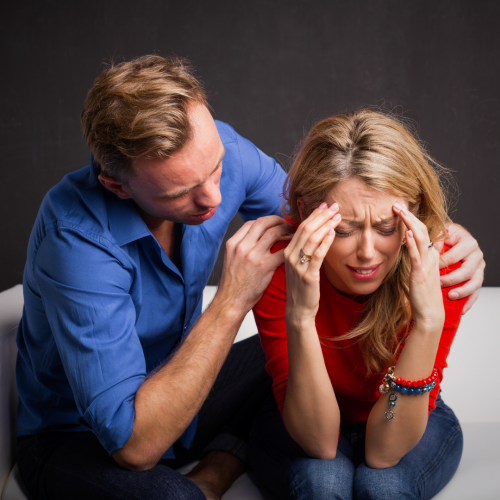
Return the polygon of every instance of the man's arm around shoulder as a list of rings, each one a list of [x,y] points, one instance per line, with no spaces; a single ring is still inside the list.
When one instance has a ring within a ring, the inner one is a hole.
[[[154,467],[163,455],[183,433],[198,412],[207,396],[227,356],[239,328],[246,314],[260,298],[267,287],[277,267],[283,263],[283,252],[270,253],[271,246],[288,233],[289,227],[278,216],[269,216],[245,224],[226,244],[226,252],[219,290],[212,303],[200,318],[179,350],[165,366],[144,382],[136,393],[135,404],[135,416],[132,435],[123,447],[112,455],[118,464],[129,470],[146,470]]]

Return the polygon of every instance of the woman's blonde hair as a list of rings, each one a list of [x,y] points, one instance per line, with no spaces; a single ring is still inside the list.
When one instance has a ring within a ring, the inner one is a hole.
[[[297,200],[301,196],[306,206],[306,217],[324,200],[328,192],[340,182],[356,177],[363,181],[367,186],[405,198],[409,201],[408,209],[427,226],[431,241],[442,240],[448,221],[446,197],[440,179],[447,172],[431,158],[425,148],[402,120],[386,113],[363,109],[351,113],[333,116],[317,123],[307,135],[290,169],[284,186],[282,212],[296,222],[301,221]],[[368,371],[381,371],[386,364],[394,364],[397,350],[409,332],[411,317],[409,298],[409,285],[410,263],[407,251],[403,246],[395,263],[379,287],[371,296],[364,307],[362,317],[354,329],[341,337],[324,339],[330,341],[334,340],[357,339]]]

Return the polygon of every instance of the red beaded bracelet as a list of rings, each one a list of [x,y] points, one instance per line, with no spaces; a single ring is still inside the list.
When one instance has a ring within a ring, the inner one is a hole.
[[[385,418],[388,420],[393,420],[396,414],[395,414],[394,410],[398,396],[395,392],[400,392],[403,394],[417,395],[429,393],[435,386],[438,373],[436,367],[434,366],[431,376],[425,379],[418,381],[407,381],[396,377],[394,373],[396,367],[392,366],[384,377],[383,382],[379,388],[380,393],[384,394],[388,392],[392,389],[392,393],[389,396],[389,410],[385,412]]]
[[[438,373],[436,367],[434,367],[431,376],[426,379],[411,382],[411,381],[402,380],[401,378],[396,378],[395,382],[402,387],[414,387],[412,388],[421,387],[427,385],[433,382],[437,379]]]

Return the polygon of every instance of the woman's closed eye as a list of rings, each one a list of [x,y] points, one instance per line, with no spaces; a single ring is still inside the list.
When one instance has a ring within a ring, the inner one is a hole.
[[[357,229],[349,229],[339,228],[337,227],[335,231],[337,236],[342,237],[348,237],[355,233]],[[378,228],[377,230],[381,235],[385,236],[389,236],[394,235],[397,229],[397,226],[394,227],[390,228]]]

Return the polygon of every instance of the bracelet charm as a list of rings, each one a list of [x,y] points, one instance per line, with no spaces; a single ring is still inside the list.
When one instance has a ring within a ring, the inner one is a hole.
[[[392,391],[389,395],[389,409],[385,413],[385,418],[388,420],[392,420],[395,418],[395,414],[394,410],[398,396],[396,392],[401,392],[401,394],[420,395],[429,393],[436,385],[436,380],[438,375],[436,367],[434,367],[431,376],[426,379],[415,381],[408,381],[398,378],[394,375],[395,367],[393,366],[388,368],[388,371],[384,377],[382,383],[379,387],[380,394],[385,394],[392,390]]]

